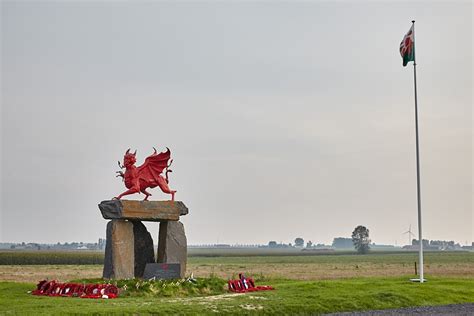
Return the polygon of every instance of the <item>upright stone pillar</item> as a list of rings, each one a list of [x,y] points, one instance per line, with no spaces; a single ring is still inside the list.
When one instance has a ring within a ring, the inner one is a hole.
[[[105,261],[103,273],[103,277],[106,278],[125,279],[134,278],[135,265],[134,250],[134,242],[133,225],[131,222],[123,220],[112,220],[107,224]]]
[[[187,259],[187,240],[184,229],[184,225],[179,221],[165,221],[160,223],[159,234],[159,241],[158,248],[157,263],[180,263],[180,277],[185,278]]]

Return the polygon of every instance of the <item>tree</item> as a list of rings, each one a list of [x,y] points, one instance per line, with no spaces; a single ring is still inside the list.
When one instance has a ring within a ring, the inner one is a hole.
[[[355,229],[352,234],[352,241],[355,248],[359,254],[364,254],[368,252],[370,248],[369,244],[371,242],[369,238],[369,230],[365,227],[360,225],[355,228]]]
[[[308,241],[306,245],[306,248],[312,248],[313,243],[311,242],[313,241]]]
[[[268,243],[268,247],[271,248],[276,248],[277,246],[277,242],[275,241],[271,241]]]
[[[295,247],[304,247],[304,239],[298,237],[298,238],[295,239],[294,244],[295,242]]]

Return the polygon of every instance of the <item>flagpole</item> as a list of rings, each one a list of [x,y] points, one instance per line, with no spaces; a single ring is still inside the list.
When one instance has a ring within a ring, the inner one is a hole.
[[[415,119],[416,141],[416,156],[417,178],[417,196],[418,218],[419,246],[419,282],[422,283],[426,280],[424,279],[423,260],[423,250],[422,227],[421,204],[421,196],[420,173],[419,145],[418,120],[417,90],[416,64],[415,24],[414,19],[412,22],[413,25],[414,59],[413,67],[414,65],[414,86],[415,108]]]

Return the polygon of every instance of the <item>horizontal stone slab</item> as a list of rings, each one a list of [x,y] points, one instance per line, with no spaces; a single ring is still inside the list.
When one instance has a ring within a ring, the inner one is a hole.
[[[180,216],[188,214],[188,208],[180,201],[147,201],[125,200],[106,200],[108,201],[103,201],[98,205],[104,219],[122,219],[146,221],[154,221],[158,222],[165,221],[178,221]]]

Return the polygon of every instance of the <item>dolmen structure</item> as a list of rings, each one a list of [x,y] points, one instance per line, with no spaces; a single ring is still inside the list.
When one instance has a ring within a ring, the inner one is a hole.
[[[112,279],[128,279],[132,278],[157,279],[169,279],[184,278],[186,269],[187,257],[187,241],[183,224],[179,221],[181,216],[188,214],[188,208],[180,201],[142,201],[113,199],[101,202],[99,208],[104,219],[110,220],[107,224],[105,258],[103,273],[103,278]],[[159,222],[158,245],[156,256],[152,237],[142,221]]]

